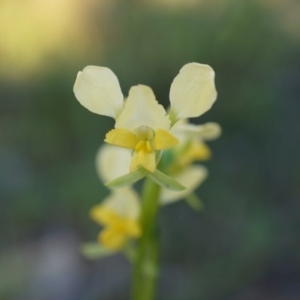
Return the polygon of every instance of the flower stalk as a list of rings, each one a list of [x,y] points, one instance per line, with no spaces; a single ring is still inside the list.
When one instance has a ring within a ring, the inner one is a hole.
[[[142,204],[141,219],[140,223],[143,234],[139,240],[138,243],[137,255],[134,264],[133,276],[132,299],[135,300],[150,300],[154,299],[157,279],[158,275],[159,253],[159,241],[157,223],[157,215],[159,207],[160,186],[151,180],[147,178],[144,183],[142,195]]]

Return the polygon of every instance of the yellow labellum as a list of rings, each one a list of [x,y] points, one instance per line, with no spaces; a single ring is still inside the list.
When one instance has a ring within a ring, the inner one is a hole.
[[[98,239],[101,244],[106,247],[113,250],[118,250],[122,248],[129,238],[138,238],[141,234],[141,229],[139,223],[134,219],[123,217],[111,210],[103,207],[96,206],[95,208],[91,210],[91,218],[97,222],[105,226],[105,227],[99,235]]]
[[[127,240],[127,236],[121,233],[120,233],[112,228],[109,227],[105,229],[99,234],[98,239],[100,243],[101,244],[107,248],[113,250],[120,250],[125,244]]]
[[[140,166],[153,173],[155,171],[156,167],[156,160],[155,153],[154,151],[148,152],[143,149],[140,151],[134,151],[130,167],[130,170],[131,172],[135,170]]]
[[[205,143],[201,142],[193,142],[188,148],[181,156],[179,160],[179,164],[183,167],[188,165],[194,162],[195,161],[202,161],[210,159],[211,155],[211,152],[209,148]]]
[[[118,216],[113,210],[109,209],[106,208],[100,205],[96,205],[98,206],[95,206],[91,209],[90,214],[91,219],[92,219],[101,225],[104,225],[111,224],[118,221]]]

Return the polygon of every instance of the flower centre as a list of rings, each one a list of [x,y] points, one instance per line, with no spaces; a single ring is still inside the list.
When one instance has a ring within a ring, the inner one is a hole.
[[[110,225],[113,230],[117,233],[125,233],[126,231],[126,223],[127,225],[126,219],[124,219],[118,216],[118,218],[114,223]]]
[[[137,138],[141,140],[150,140],[154,137],[154,133],[152,129],[150,127],[146,126],[141,126],[137,129],[136,134]]]
[[[152,129],[147,126],[142,126],[138,128],[136,132],[136,135],[139,140],[139,141],[135,147],[136,152],[140,152],[141,151],[150,153],[154,151],[153,150],[150,141],[154,136],[154,133]]]

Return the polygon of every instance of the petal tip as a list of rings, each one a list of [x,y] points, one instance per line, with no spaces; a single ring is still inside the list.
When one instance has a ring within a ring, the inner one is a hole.
[[[214,81],[215,76],[215,72],[209,65],[196,63],[192,62],[185,65],[181,68],[178,75],[174,79],[172,83],[170,93],[171,111],[176,118],[176,120],[184,118],[197,117],[201,115],[211,108],[212,104],[216,101],[217,94]]]
[[[115,118],[118,114],[122,108],[123,102],[123,95],[120,87],[119,82],[115,74],[109,69],[105,67],[91,66],[86,66],[82,71],[78,72],[73,89],[75,96],[82,106],[94,113],[111,117]]]

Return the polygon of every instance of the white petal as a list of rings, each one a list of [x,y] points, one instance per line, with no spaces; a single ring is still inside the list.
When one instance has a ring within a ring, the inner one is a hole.
[[[193,117],[197,117],[209,110],[216,99],[217,95],[214,82],[215,73],[210,66],[196,63],[189,63],[182,67],[179,73],[175,78],[171,86],[170,93],[171,111],[171,115],[175,117],[176,121],[178,119]]]
[[[135,190],[133,188],[127,187],[126,187],[118,189],[112,190],[112,193],[100,204],[101,206],[113,211],[117,214],[125,218],[136,219],[138,219],[140,214],[140,202],[139,197]]]
[[[162,190],[161,199],[160,203],[164,205],[167,204],[172,203],[184,198],[185,197],[192,193],[206,178],[208,174],[208,173],[207,169],[203,166],[198,166],[191,166],[188,168],[172,177],[181,184],[186,187],[186,189],[182,191],[173,191],[168,189],[164,189]]]
[[[190,125],[188,123],[188,119],[181,119],[173,125],[170,130],[170,133],[175,136],[175,137],[179,139],[180,143],[179,146],[182,142],[183,143],[188,140],[189,140],[190,137],[186,134],[186,129],[185,131],[186,125]]]
[[[125,128],[134,132],[135,130],[141,126],[147,126],[154,130],[158,129],[158,128],[166,130],[170,129],[170,121],[163,106],[156,101],[155,96],[151,88],[147,86],[143,85],[132,86],[131,88],[123,110],[118,118],[117,117],[115,128]]]
[[[198,140],[213,140],[218,138],[221,134],[221,128],[219,124],[217,123],[212,122],[208,122],[202,125],[198,125],[187,123],[183,123],[181,119],[172,127],[171,132],[173,134],[178,138],[181,140],[191,139]]]
[[[103,144],[98,151],[96,158],[96,169],[99,176],[104,182],[108,182],[126,174],[130,173],[131,150],[123,148],[105,144]]]
[[[118,80],[116,76],[110,69],[103,67],[92,66],[88,66],[83,69],[83,71],[78,73],[76,81],[74,85],[74,92],[77,99],[84,107],[91,111],[91,112],[116,118],[120,112],[122,108],[123,102],[123,96]]]
[[[221,127],[218,123],[210,122],[209,122],[202,125],[198,125],[198,132],[197,136],[201,139],[206,140],[212,140],[216,139],[220,136],[222,131]]]

